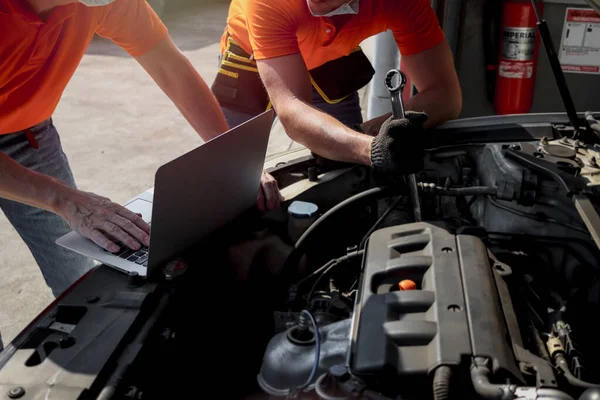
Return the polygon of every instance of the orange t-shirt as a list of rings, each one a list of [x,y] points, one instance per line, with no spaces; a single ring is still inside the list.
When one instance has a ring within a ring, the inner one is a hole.
[[[44,22],[25,0],[0,0],[0,134],[12,133],[26,129],[51,117],[68,83],[75,71],[95,33],[113,41],[134,57],[142,55],[158,44],[167,35],[167,29],[145,0],[118,0],[107,6],[89,7],[77,2],[55,8]]]
[[[221,53],[225,49],[227,31],[239,46],[259,60],[301,53],[309,71],[328,62],[349,54],[365,39],[388,29],[392,31],[401,54],[407,55],[421,52],[437,45],[445,38],[429,0],[360,0],[358,14],[329,17],[316,17],[311,15],[306,0],[232,0],[229,11],[226,29],[221,41]]]

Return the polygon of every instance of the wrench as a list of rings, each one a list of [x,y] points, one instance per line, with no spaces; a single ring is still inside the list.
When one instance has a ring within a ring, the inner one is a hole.
[[[403,91],[406,85],[407,81],[405,74],[397,69],[391,69],[386,75],[385,84],[391,96],[392,108],[392,114],[395,119],[401,119],[405,118],[405,114],[404,105],[402,97]],[[410,174],[407,176],[411,202],[412,202],[414,218],[417,222],[422,221],[422,217],[420,203],[416,178],[414,174]],[[397,78],[397,84],[393,83],[396,76]]]
[[[404,73],[395,69],[391,69],[386,75],[385,84],[391,96],[393,117],[396,119],[401,119],[405,118],[404,103],[403,105],[402,94],[407,82],[406,77]],[[396,84],[393,83],[394,77],[399,77]]]

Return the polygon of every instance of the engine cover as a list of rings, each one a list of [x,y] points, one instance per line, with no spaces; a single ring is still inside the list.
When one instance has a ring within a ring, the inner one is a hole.
[[[375,231],[371,236],[366,251],[364,268],[353,320],[352,342],[350,367],[353,373],[368,380],[370,376],[382,377],[415,376],[425,377],[440,365],[452,366],[469,363],[473,355],[492,359],[493,373],[523,381],[513,354],[493,275],[495,271],[491,268],[486,247],[480,239],[474,236],[451,234],[442,227],[427,223],[415,223]],[[399,282],[407,279],[415,281],[416,290],[399,290]]]

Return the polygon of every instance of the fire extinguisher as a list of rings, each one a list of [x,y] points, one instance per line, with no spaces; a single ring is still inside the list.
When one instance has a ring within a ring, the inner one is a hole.
[[[528,0],[505,0],[503,5],[500,40],[498,51],[498,63],[496,73],[494,100],[495,113],[500,115],[528,113],[532,106],[534,93],[539,44],[540,40],[537,30],[537,21],[534,9]],[[543,13],[543,3],[539,3],[539,10]]]

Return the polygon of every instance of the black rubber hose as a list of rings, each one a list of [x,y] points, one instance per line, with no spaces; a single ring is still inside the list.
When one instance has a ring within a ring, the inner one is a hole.
[[[564,356],[560,354],[556,356],[555,361],[557,366],[563,373],[565,378],[571,385],[582,388],[600,388],[600,384],[589,383],[579,379],[571,373],[568,363]]]
[[[535,391],[535,398],[542,400],[573,400],[573,398],[564,392],[555,389],[520,387],[510,384],[494,384],[490,382],[489,377],[491,372],[487,366],[487,359],[478,357],[474,359],[471,369],[471,377],[474,389],[480,396],[486,399],[501,400],[511,400],[517,398],[516,393],[520,390]]]
[[[497,191],[496,187],[474,187],[454,188],[444,189],[446,188],[436,187],[435,194],[441,195],[456,196],[467,196],[490,195],[496,195]]]
[[[436,369],[434,376],[433,385],[433,392],[434,400],[448,400],[450,397],[450,384],[452,372],[451,368],[448,366],[441,366]]]
[[[516,385],[502,384],[492,384],[489,379],[491,372],[486,365],[487,363],[486,359],[476,358],[471,368],[471,377],[474,389],[480,396],[486,399],[505,400],[514,398],[514,393],[516,389]]]
[[[312,297],[318,285],[327,274],[334,268],[343,262],[348,261],[357,257],[360,257],[364,255],[364,250],[361,250],[350,253],[347,255],[331,261],[326,264],[327,267],[325,268],[314,283],[309,292],[307,298],[307,302],[310,303]],[[322,267],[320,270],[324,268]]]
[[[304,253],[304,246],[311,234],[329,218],[334,214],[357,201],[367,199],[373,196],[385,193],[388,189],[384,187],[376,187],[357,194],[341,202],[329,210],[314,222],[297,241],[292,251],[287,258],[283,267],[283,271],[290,271],[297,266]]]
[[[402,196],[399,196],[388,208],[365,235],[361,241],[359,246],[359,250],[363,250],[370,236],[383,222],[389,215],[398,205],[403,198]]]
[[[295,249],[301,249],[309,236],[315,230],[325,221],[332,215],[336,213],[348,205],[362,199],[368,198],[374,195],[382,193],[385,188],[377,187],[362,192],[355,195],[341,202],[329,210],[314,222],[303,234],[298,240],[295,245]]]

